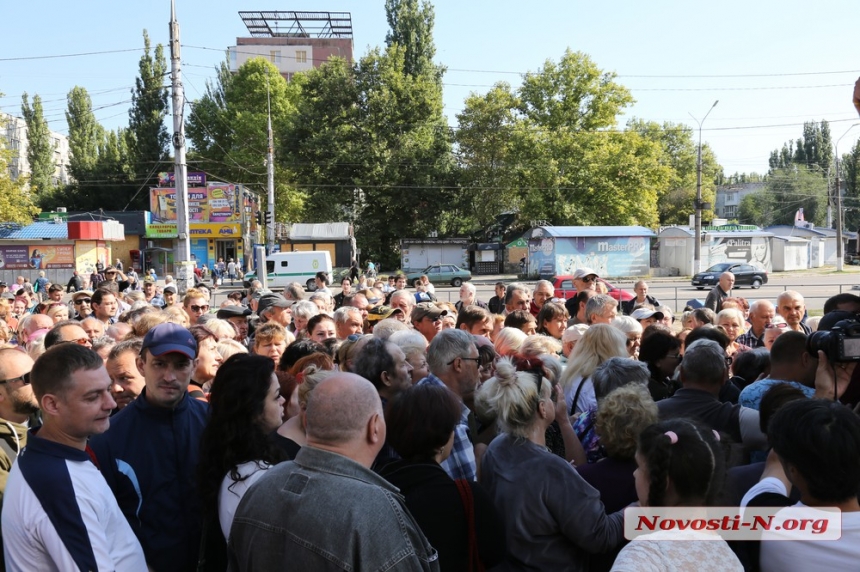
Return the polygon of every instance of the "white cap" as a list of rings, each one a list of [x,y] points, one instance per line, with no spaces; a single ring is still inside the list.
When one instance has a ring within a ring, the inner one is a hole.
[[[576,324],[569,327],[564,330],[562,336],[562,342],[568,342],[577,341],[581,339],[584,334],[587,330],[589,326],[585,324]]]

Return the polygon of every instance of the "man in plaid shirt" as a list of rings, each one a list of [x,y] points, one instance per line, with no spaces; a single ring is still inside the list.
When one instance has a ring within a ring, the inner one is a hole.
[[[775,316],[775,308],[773,304],[767,300],[761,300],[754,301],[750,307],[748,322],[752,325],[749,330],[738,338],[737,342],[752,348],[764,347],[764,333],[766,328],[772,323]]]
[[[476,480],[476,462],[472,438],[477,432],[474,416],[463,401],[473,395],[480,379],[479,369],[480,365],[479,354],[472,335],[463,330],[447,329],[438,333],[431,342],[427,352],[430,374],[417,384],[430,384],[446,387],[456,395],[461,404],[461,420],[455,428],[452,454],[440,465],[452,479]]]

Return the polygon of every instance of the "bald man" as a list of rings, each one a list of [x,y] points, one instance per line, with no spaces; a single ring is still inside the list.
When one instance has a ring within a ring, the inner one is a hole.
[[[14,348],[0,348],[0,505],[1,507],[9,474],[20,452],[27,445],[28,428],[38,424],[39,405],[32,388],[29,377],[34,362],[26,353]],[[0,558],[4,557],[0,550]]]
[[[803,322],[806,312],[805,301],[803,297],[799,292],[788,290],[781,293],[777,299],[777,312],[785,321],[788,325],[789,329],[809,335],[812,330]]]
[[[731,296],[731,291],[735,282],[735,277],[733,273],[726,271],[721,274],[717,285],[709,293],[704,304],[704,306],[710,309],[718,314],[722,309],[722,301]]]
[[[307,446],[302,447],[295,460],[277,465],[246,494],[236,513],[230,535],[231,570],[280,569],[317,570],[332,568],[366,570],[390,569],[405,570],[439,570],[437,556],[407,509],[397,489],[369,469],[385,440],[386,430],[381,403],[375,387],[365,379],[351,373],[337,373],[320,383],[309,396],[306,411]]]

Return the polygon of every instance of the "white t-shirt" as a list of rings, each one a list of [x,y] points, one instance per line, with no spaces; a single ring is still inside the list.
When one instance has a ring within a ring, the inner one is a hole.
[[[760,563],[762,572],[781,572],[787,570],[856,570],[860,565],[860,512],[842,512],[842,537],[838,540],[806,541],[778,540],[768,540],[768,533],[763,534],[760,553]],[[762,493],[774,493],[787,496],[784,484],[780,480],[771,477],[762,480],[751,488],[743,498],[741,505],[745,507],[754,497]],[[804,507],[799,501],[795,506]]]
[[[239,503],[251,485],[260,479],[271,466],[262,462],[253,461],[241,464],[237,467],[239,475],[246,478],[240,481],[235,481],[231,477],[229,472],[222,481],[218,497],[219,520],[224,538],[228,539],[234,516]]]
[[[679,532],[659,532],[643,536],[632,541],[620,552],[613,565],[612,572],[662,572],[669,571],[726,572],[743,572],[743,566],[726,541],[717,535],[693,531],[681,531]],[[671,535],[672,540],[666,539]]]
[[[3,501],[2,524],[6,566],[10,572],[37,570],[41,572],[77,570],[82,566],[100,570],[146,570],[147,566],[141,545],[120,509],[114,496],[103,476],[85,452],[32,436],[10,472]]]

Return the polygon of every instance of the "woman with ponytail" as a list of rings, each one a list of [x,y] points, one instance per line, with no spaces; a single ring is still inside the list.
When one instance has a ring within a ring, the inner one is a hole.
[[[720,445],[720,434],[687,419],[671,419],[651,425],[641,433],[635,458],[638,465],[634,475],[639,502],[642,507],[702,507],[715,505],[723,487],[725,472],[725,455]],[[670,570],[725,571],[743,571],[743,566],[725,541],[714,532],[690,531],[653,533],[634,540],[621,551],[613,566],[612,571]]]
[[[545,438],[546,430],[558,416],[566,415],[566,403],[560,386],[554,385],[536,370],[518,372],[510,360],[502,358],[496,366],[496,376],[485,382],[480,391],[486,406],[496,418],[501,432],[491,443],[483,457],[480,482],[487,488],[504,520],[509,557],[497,570],[587,570],[588,553],[606,552],[623,541],[622,512],[607,516],[597,491],[588,484],[568,462],[547,450]]]

